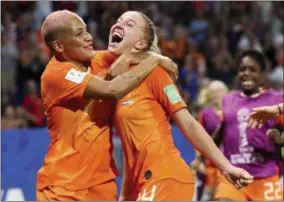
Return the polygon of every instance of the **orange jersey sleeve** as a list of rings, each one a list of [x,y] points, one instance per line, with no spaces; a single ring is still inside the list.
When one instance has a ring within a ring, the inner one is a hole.
[[[50,64],[50,65],[46,71],[43,75],[41,79],[42,89],[42,94],[43,98],[46,98],[54,104],[65,103],[70,100],[82,99],[83,94],[88,83],[93,76],[89,73],[80,71],[76,66],[70,63],[63,63],[55,62]]]
[[[179,110],[187,107],[173,81],[168,74],[163,68],[159,67],[153,71],[153,73],[146,79],[147,83],[150,90],[169,115],[172,115]]]

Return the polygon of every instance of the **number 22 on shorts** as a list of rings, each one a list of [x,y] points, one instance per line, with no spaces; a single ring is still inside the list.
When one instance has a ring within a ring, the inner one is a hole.
[[[268,182],[264,184],[265,188],[264,196],[264,200],[272,201],[273,200],[282,200],[283,198],[282,193],[283,193],[282,189],[282,185],[281,185],[280,181],[278,182]]]
[[[156,188],[157,188],[156,185],[154,185],[151,190],[150,193],[146,191],[148,190],[146,189],[144,189],[142,193],[140,192],[138,196],[137,201],[153,201],[155,196]]]

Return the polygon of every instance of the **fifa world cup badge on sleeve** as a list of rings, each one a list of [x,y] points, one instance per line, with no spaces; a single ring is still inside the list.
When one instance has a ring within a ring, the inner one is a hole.
[[[165,87],[164,86],[164,91],[166,94],[171,104],[175,104],[182,101],[182,99],[174,85],[175,84],[170,84],[172,85],[169,85]]]
[[[77,83],[79,84],[83,82],[84,79],[87,74],[86,72],[81,72],[72,68],[67,74],[66,73],[65,79],[72,82]]]

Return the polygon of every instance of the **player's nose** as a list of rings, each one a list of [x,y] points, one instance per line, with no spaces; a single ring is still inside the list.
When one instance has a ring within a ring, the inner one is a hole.
[[[88,41],[86,42],[91,41],[93,40],[93,39],[92,35],[88,32],[87,33],[85,39],[84,37],[85,41]]]

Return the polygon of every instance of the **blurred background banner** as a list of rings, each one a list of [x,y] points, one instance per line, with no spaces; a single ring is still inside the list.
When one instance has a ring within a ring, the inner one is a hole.
[[[1,138],[2,144],[2,160],[1,164],[2,168],[1,176],[1,201],[15,201],[19,200],[22,201],[26,200],[30,201],[35,200],[36,176],[38,169],[42,166],[44,157],[48,149],[49,141],[48,131],[45,127],[44,129],[24,129],[6,130],[2,130]],[[194,157],[194,152],[190,145],[180,132],[178,128],[174,126],[172,129],[175,143],[180,151],[182,156],[188,164]],[[114,146],[116,154],[120,154],[121,150],[120,142],[118,138],[114,136]],[[115,155],[117,166],[121,173],[121,160],[118,155]],[[118,191],[120,190],[121,180],[121,176],[117,177]]]

